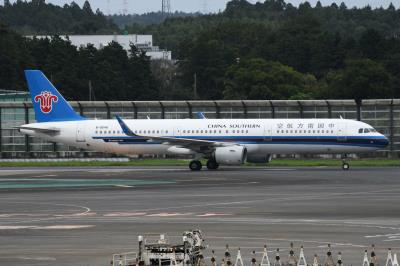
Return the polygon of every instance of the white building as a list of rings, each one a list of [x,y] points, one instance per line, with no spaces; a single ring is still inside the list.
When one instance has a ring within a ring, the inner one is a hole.
[[[69,39],[74,46],[80,47],[89,45],[87,44],[92,44],[96,49],[101,49],[105,46],[107,46],[110,42],[114,41],[120,44],[126,51],[130,51],[130,44],[134,44],[137,48],[143,51],[153,60],[161,59],[168,60],[172,60],[172,55],[171,51],[161,49],[157,46],[153,46],[153,39],[152,35],[143,35],[131,34],[129,35],[64,35],[59,37],[65,40]],[[52,36],[47,36],[35,36],[37,38],[49,38]],[[26,36],[29,38],[33,38],[34,36]]]

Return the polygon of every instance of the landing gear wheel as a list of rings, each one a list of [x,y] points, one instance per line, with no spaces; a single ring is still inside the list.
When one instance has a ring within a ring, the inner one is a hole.
[[[342,165],[342,169],[345,170],[349,170],[350,166],[348,163],[343,163]]]
[[[219,168],[219,164],[214,160],[208,160],[207,163],[207,168],[210,170],[215,170]]]
[[[195,171],[200,171],[202,168],[202,164],[201,162],[197,160],[194,160],[190,162],[189,165],[190,170]]]

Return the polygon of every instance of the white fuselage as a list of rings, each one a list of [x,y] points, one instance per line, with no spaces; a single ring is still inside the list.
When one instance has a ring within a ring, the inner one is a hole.
[[[341,154],[366,152],[376,150],[387,146],[388,142],[384,136],[374,130],[363,130],[373,128],[363,122],[340,119],[199,119],[165,120],[124,120],[129,127],[138,137],[126,136],[117,120],[89,120],[58,122],[38,123],[26,125],[31,128],[52,129],[58,129],[58,134],[48,134],[38,131],[21,129],[21,132],[50,141],[62,143],[84,149],[109,153],[132,155],[141,154],[188,154],[188,150],[181,147],[164,142],[147,140],[141,136],[165,136],[178,138],[197,139],[225,142],[232,142],[246,147],[248,154],[318,154],[336,153]]]

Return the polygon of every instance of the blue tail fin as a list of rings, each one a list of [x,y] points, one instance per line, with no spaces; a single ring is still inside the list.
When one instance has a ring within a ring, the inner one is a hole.
[[[45,122],[68,121],[83,120],[84,118],[78,115],[69,104],[40,70],[26,70],[25,73],[36,117],[37,122]]]

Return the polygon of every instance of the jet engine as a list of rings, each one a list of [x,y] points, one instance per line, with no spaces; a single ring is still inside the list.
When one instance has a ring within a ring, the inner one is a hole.
[[[216,149],[214,154],[215,160],[218,164],[227,165],[239,165],[243,164],[246,160],[247,156],[247,149],[243,146],[238,146],[240,145],[236,146],[220,147]]]
[[[264,164],[269,163],[272,159],[272,155],[270,154],[249,154],[247,157],[247,162],[252,163],[260,164]]]

